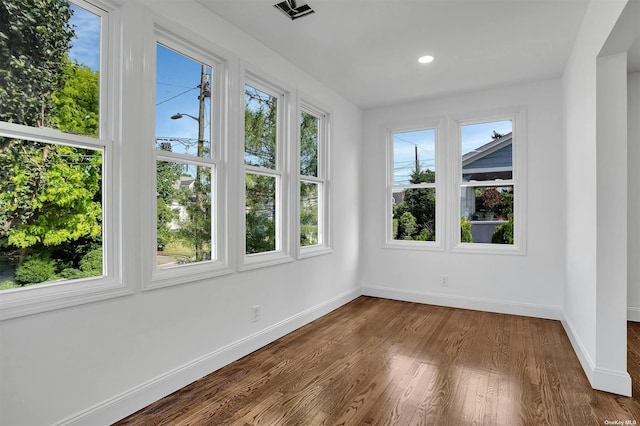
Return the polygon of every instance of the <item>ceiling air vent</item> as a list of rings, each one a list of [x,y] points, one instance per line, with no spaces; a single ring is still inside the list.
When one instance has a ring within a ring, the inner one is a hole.
[[[295,0],[286,0],[274,5],[277,8],[285,14],[292,20],[294,20],[313,13],[315,12],[308,4],[297,5]]]

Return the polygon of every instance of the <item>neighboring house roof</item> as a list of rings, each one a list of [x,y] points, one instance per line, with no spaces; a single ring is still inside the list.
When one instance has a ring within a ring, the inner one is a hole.
[[[512,171],[512,132],[502,136],[463,155],[462,160],[462,167],[463,177],[464,181],[477,180],[504,179],[510,179]]]

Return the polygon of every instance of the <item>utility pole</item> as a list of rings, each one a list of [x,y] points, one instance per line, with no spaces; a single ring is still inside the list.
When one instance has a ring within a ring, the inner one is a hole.
[[[205,99],[207,96],[207,80],[206,69],[205,65],[201,65],[201,75],[199,99],[199,109],[198,122],[199,126],[198,133],[198,138],[197,157],[203,157],[204,145],[204,129],[205,107]]]
[[[204,155],[204,132],[205,110],[205,100],[207,92],[207,83],[206,68],[204,64],[201,67],[200,91],[198,96],[199,102],[198,127],[197,158],[202,158]],[[203,214],[204,206],[201,192],[201,179],[202,167],[199,165],[196,166],[196,173],[195,192],[196,204],[199,214]],[[202,241],[196,236],[194,241],[195,245],[195,251],[196,261],[202,261],[204,256]]]
[[[415,167],[416,173],[419,173],[419,163],[418,152],[418,148],[417,144],[414,145],[415,149]]]

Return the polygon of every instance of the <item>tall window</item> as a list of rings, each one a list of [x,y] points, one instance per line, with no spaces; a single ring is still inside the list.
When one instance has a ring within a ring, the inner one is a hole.
[[[433,127],[391,132],[389,138],[390,164],[389,179],[391,213],[388,224],[387,233],[389,242],[404,242],[411,244],[417,242],[435,242],[438,236],[437,213],[439,209],[437,205],[438,179],[436,169],[436,140],[437,128]]]
[[[461,148],[460,169],[460,243],[514,245],[514,199],[517,195],[514,177],[514,142],[513,121],[509,120],[475,123],[461,123],[459,127]]]
[[[156,131],[155,146],[156,168],[156,264],[158,269],[168,269],[217,260],[216,227],[216,204],[215,191],[218,172],[218,150],[212,139],[214,123],[212,101],[216,97],[215,66],[181,53],[162,43],[156,45]]]
[[[43,283],[101,276],[105,274],[103,258],[104,205],[105,195],[103,173],[105,151],[111,148],[107,128],[102,122],[109,120],[101,112],[100,82],[101,66],[101,28],[104,12],[58,1],[49,1],[24,10],[6,4],[0,7],[1,34],[9,36],[7,42],[11,47],[11,58],[2,60],[0,75],[0,117],[2,124],[0,144],[0,289],[24,288]]]
[[[281,251],[283,242],[282,233],[283,162],[282,157],[282,125],[284,106],[280,101],[284,96],[272,88],[255,81],[250,81],[245,86],[244,98],[245,104],[244,158],[245,168],[245,254],[252,255]]]
[[[300,126],[299,167],[300,180],[299,195],[300,208],[299,213],[299,242],[302,250],[322,247],[327,245],[326,223],[327,219],[326,205],[327,201],[326,189],[326,169],[327,115],[307,106],[303,106],[299,116]]]
[[[3,317],[13,315],[12,303],[16,302],[20,312],[48,309],[54,299],[57,306],[71,305],[92,291],[108,293],[122,287],[118,280],[117,201],[113,194],[119,178],[115,173],[117,142],[113,141],[117,124],[107,112],[117,96],[116,89],[106,87],[114,78],[114,64],[107,61],[116,57],[106,47],[116,47],[109,7],[101,8],[84,1],[44,0],[22,10],[20,4],[2,2],[0,6],[0,31],[9,56],[0,61],[0,287],[2,295]],[[78,284],[78,292],[68,292],[63,289]]]

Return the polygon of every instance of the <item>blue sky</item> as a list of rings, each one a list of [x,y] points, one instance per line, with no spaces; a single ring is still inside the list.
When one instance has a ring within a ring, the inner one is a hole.
[[[199,88],[201,72],[201,63],[176,52],[159,44],[156,50],[157,54],[156,91],[156,137],[166,137],[191,138],[197,141],[198,133],[198,121],[187,116],[199,117]],[[205,140],[210,140],[210,98],[205,99]],[[174,142],[173,147],[174,152],[184,152],[185,146]],[[173,119],[169,118],[177,113],[186,114],[180,119]],[[196,147],[188,147],[188,153],[196,155]],[[206,72],[211,80],[211,68],[207,67]]]
[[[71,8],[73,12],[70,22],[75,31],[75,38],[71,41],[72,47],[69,53],[71,59],[75,60],[79,63],[88,65],[93,70],[99,70],[100,60],[100,17],[77,6],[72,4]]]
[[[462,142],[462,153],[463,155],[491,141],[492,141],[493,130],[503,135],[512,131],[512,121],[498,121],[500,122],[495,122],[467,125],[462,126],[461,130]]]
[[[414,131],[398,133],[394,133],[393,145],[394,159],[394,183],[399,184],[408,184],[411,173],[415,170],[416,150],[417,145],[417,155],[421,170],[428,170],[435,171],[435,129],[426,129]]]

